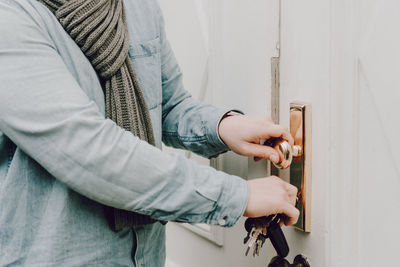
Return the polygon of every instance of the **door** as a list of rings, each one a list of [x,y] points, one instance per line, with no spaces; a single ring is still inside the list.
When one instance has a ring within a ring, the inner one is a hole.
[[[281,55],[281,91],[280,106],[282,123],[288,124],[288,105],[290,101],[299,100],[311,102],[313,106],[313,156],[312,230],[309,235],[288,228],[286,232],[292,251],[289,259],[299,252],[307,255],[311,261],[311,266],[397,266],[396,253],[399,247],[397,241],[400,237],[400,166],[399,143],[396,139],[400,134],[398,103],[400,99],[400,54],[398,50],[400,39],[398,32],[400,3],[395,0],[384,1],[374,0],[326,0],[286,1],[282,0]]]
[[[397,241],[400,237],[400,146],[397,139],[400,134],[399,104],[400,98],[400,36],[398,32],[400,3],[395,0],[324,0],[282,1],[268,0],[247,1],[239,0],[161,0],[172,43],[184,72],[193,71],[193,76],[186,75],[185,82],[189,90],[199,85],[202,63],[196,67],[190,66],[189,57],[182,55],[190,47],[196,55],[195,48],[184,43],[202,36],[208,56],[208,82],[205,100],[220,106],[226,105],[239,108],[248,113],[277,115],[270,110],[279,110],[280,124],[289,125],[289,103],[296,100],[310,102],[313,110],[312,165],[312,202],[311,233],[304,233],[292,228],[284,229],[290,248],[289,260],[300,253],[308,257],[312,266],[362,267],[367,266],[397,266]],[[244,257],[243,235],[243,218],[235,227],[223,230],[222,247],[175,224],[169,224],[167,234],[167,267],[187,266],[265,266],[275,253],[268,242],[258,258]],[[220,169],[249,179],[267,175],[268,170],[266,161],[257,163],[229,153],[219,157],[218,163]],[[279,75],[271,76],[271,58],[278,58],[280,62]],[[185,27],[184,18],[191,20],[196,26]],[[286,174],[281,172],[282,178],[287,179]],[[280,76],[280,82],[273,79]]]
[[[270,115],[271,73],[271,58],[278,56],[279,10],[279,2],[272,0],[256,0],[251,2],[240,0],[161,0],[160,3],[164,14],[168,36],[184,74],[184,84],[194,97],[222,107],[230,107],[240,109],[247,113]],[[262,257],[256,259],[244,256],[245,248],[242,241],[246,234],[243,224],[243,219],[235,227],[227,229],[216,227],[209,229],[209,233],[203,229],[189,229],[173,223],[167,224],[167,267],[241,266],[265,266],[266,258]],[[267,162],[265,161],[256,164],[246,158],[227,153],[217,159],[217,164],[211,164],[231,174],[238,175],[246,179],[250,177],[261,177],[267,175]],[[194,158],[204,164],[210,164],[203,159]]]

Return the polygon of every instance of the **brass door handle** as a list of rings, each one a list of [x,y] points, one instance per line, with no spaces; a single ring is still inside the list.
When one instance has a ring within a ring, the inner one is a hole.
[[[286,141],[279,141],[274,147],[274,149],[278,152],[280,159],[281,160],[277,163],[273,163],[276,167],[280,169],[284,169],[288,168],[291,164],[292,163],[293,157],[300,157],[302,154],[302,147],[299,145],[294,145],[292,150],[291,145]]]

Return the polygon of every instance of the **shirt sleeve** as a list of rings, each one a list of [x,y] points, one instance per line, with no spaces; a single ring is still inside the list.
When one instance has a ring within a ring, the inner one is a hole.
[[[166,36],[163,17],[160,9],[159,11],[160,21],[160,28],[162,72],[162,77],[163,99],[162,105],[163,121],[163,141],[166,145],[174,147],[188,150],[209,158],[214,157],[229,150],[229,149],[221,139],[218,134],[218,126],[223,116],[233,108],[218,108],[209,104],[194,100],[189,92],[185,90],[182,80],[182,73]]]
[[[233,225],[243,213],[247,202],[248,192],[247,183],[241,178],[223,173],[206,166],[200,166],[179,155],[165,153],[143,141],[119,127],[100,112],[96,104],[88,98],[70,73],[49,37],[46,33],[32,17],[16,7],[0,2],[0,131],[6,135],[29,156],[40,164],[45,170],[77,192],[103,204],[148,215],[156,219],[215,224],[223,218],[228,226]]]

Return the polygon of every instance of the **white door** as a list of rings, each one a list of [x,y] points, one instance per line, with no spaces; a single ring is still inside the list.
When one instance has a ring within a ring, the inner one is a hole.
[[[397,139],[400,134],[400,51],[399,17],[400,4],[399,0],[306,0],[300,1],[280,0],[259,0],[255,1],[233,0],[161,0],[171,41],[184,72],[186,87],[193,92],[195,97],[201,98],[201,84],[208,80],[204,100],[219,105],[227,105],[242,109],[248,113],[270,114],[271,106],[271,58],[279,56],[277,46],[280,30],[280,124],[289,125],[289,103],[295,100],[311,102],[313,106],[312,173],[313,171],[311,233],[306,234],[291,228],[284,229],[290,248],[289,260],[300,253],[308,257],[313,267],[328,266],[353,267],[398,266],[397,251],[400,247],[397,243],[400,236],[400,144]],[[259,258],[244,257],[243,236],[243,219],[235,227],[222,230],[222,246],[215,245],[221,237],[217,231],[213,243],[180,226],[169,224],[167,234],[167,267],[226,266],[266,266],[274,253],[268,241]],[[251,161],[229,153],[219,158],[219,167],[225,171],[247,178],[260,177],[268,174],[266,161],[255,164]],[[208,66],[208,79],[203,76],[205,66]]]
[[[271,57],[278,57],[279,9],[279,2],[275,0],[257,0],[253,1],[233,0],[161,0],[160,3],[164,13],[168,36],[184,74],[185,87],[196,97],[216,105],[241,109],[247,113],[270,115],[271,76]],[[201,233],[203,237],[180,225],[169,223],[167,227],[167,267],[237,266],[265,266],[266,255],[257,259],[244,256],[245,249],[243,242],[245,231],[243,226],[244,220],[241,220],[234,228],[226,229],[213,226],[207,234],[207,228],[194,230]],[[266,161],[254,164],[245,157],[241,157],[228,153],[218,159],[218,168],[230,173],[244,177],[261,177],[267,175]],[[202,164],[209,163],[202,160]]]
[[[313,164],[312,233],[304,234],[292,229],[286,231],[292,251],[289,259],[297,253],[303,253],[309,257],[313,266],[400,266],[396,258],[399,247],[400,229],[400,159],[399,152],[400,121],[398,106],[400,99],[400,36],[398,29],[400,2],[395,0],[320,0],[290,1],[282,0],[281,55],[281,116],[283,124],[288,122],[288,103],[293,100],[303,100],[313,103]]]

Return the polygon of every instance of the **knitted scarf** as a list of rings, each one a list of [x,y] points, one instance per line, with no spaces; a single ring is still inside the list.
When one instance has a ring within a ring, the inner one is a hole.
[[[98,75],[105,94],[106,110],[106,116],[115,122],[119,126],[151,144],[154,145],[154,139],[149,112],[131,61],[128,55],[129,43],[128,29],[125,17],[123,0],[39,0],[54,14],[64,29],[68,33],[88,59]],[[123,210],[105,207],[105,213],[111,228],[115,231],[135,225],[148,224],[156,221],[150,217]]]

